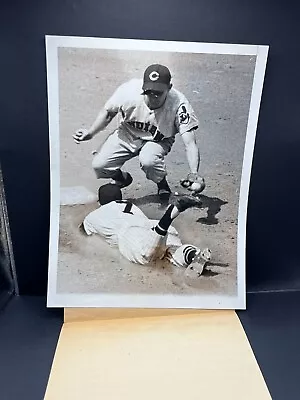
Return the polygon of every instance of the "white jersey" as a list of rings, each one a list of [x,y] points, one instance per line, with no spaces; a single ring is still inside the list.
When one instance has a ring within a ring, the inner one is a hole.
[[[154,260],[162,257],[168,247],[177,247],[182,245],[181,241],[175,228],[170,226],[167,235],[163,236],[158,234],[153,229],[159,221],[148,219],[140,209],[129,201],[113,201],[99,208],[92,212],[85,218],[83,224],[87,235],[98,234],[104,238],[110,245],[117,245],[121,254],[130,261],[141,264],[146,264]]]
[[[142,140],[153,141],[160,141],[165,138],[174,138],[177,133],[182,134],[190,130],[198,128],[198,121],[191,105],[184,95],[173,87],[169,91],[165,102],[160,108],[153,110],[149,109],[144,100],[142,93],[142,87],[143,81],[139,79],[134,79],[121,85],[106,103],[104,107],[108,112],[116,113],[120,113],[121,119],[119,131],[132,138],[133,140],[138,138]]]
[[[98,234],[105,238],[107,242],[113,245],[117,245],[118,243],[117,234],[128,218],[131,224],[135,219],[142,219],[141,224],[149,224],[149,220],[141,210],[130,202],[121,200],[119,201],[114,201],[102,206],[88,214],[83,223],[87,235]]]

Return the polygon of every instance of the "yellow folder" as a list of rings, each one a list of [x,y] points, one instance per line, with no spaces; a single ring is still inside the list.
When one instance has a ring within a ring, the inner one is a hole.
[[[272,399],[239,319],[234,311],[159,310],[94,309],[65,309],[65,321],[61,331],[45,395],[45,400],[169,400],[198,400],[202,399],[255,400]]]

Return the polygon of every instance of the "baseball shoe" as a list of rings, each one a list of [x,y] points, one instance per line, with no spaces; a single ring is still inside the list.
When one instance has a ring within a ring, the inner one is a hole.
[[[127,175],[126,176],[126,177],[121,180],[114,180],[113,183],[114,184],[120,187],[121,189],[126,187],[130,185],[133,181],[133,179],[130,173],[126,172],[122,173]]]
[[[202,206],[202,202],[199,198],[192,196],[184,196],[177,198],[174,203],[174,204],[180,212],[182,212],[189,208],[194,207],[198,207],[198,208]]]
[[[165,177],[161,182],[157,183],[158,191],[158,196],[161,198],[165,198],[170,196],[171,194],[171,190]]]

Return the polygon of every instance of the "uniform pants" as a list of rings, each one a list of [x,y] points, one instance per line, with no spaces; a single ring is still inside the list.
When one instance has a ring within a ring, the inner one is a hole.
[[[158,143],[150,141],[146,141],[138,139],[134,140],[130,140],[117,130],[113,134],[109,136],[93,159],[92,165],[97,178],[110,178],[114,179],[117,170],[121,169],[124,163],[134,157],[138,156],[141,169],[145,172],[147,179],[151,180],[156,183],[160,182],[167,174],[164,159],[165,155],[169,152],[174,141],[173,139],[165,139]]]
[[[118,236],[118,245],[120,253],[127,259],[132,262],[144,265],[163,258],[167,248],[177,248],[183,245],[176,230],[172,227],[168,233],[164,236],[160,235],[154,230],[146,226],[130,226],[128,225],[119,230],[117,234]]]
[[[130,261],[136,263],[143,265],[147,264],[160,258],[163,256],[166,250],[166,245],[167,235],[163,236],[159,235],[153,230],[147,227],[137,226],[128,226],[127,228],[121,229],[118,235],[118,244],[120,253],[126,258]]]

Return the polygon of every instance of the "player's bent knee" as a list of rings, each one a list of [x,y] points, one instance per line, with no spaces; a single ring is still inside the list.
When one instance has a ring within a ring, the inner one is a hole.
[[[139,157],[141,169],[145,172],[147,179],[148,179],[156,183],[160,182],[166,175],[165,165],[164,164],[163,159],[152,153],[142,152]]]
[[[139,160],[142,168],[146,168],[145,169],[154,167],[156,164],[157,160],[156,158],[158,157],[154,157],[152,154],[148,154],[147,153],[143,154],[140,154]]]
[[[99,159],[101,158],[96,156],[92,161],[92,167],[94,170],[97,177],[98,178],[103,178],[107,176],[107,169],[105,163],[103,163],[103,160]]]
[[[98,170],[103,169],[104,165],[103,161],[99,155],[97,155],[93,158],[92,163],[92,165],[93,169],[100,169]]]

